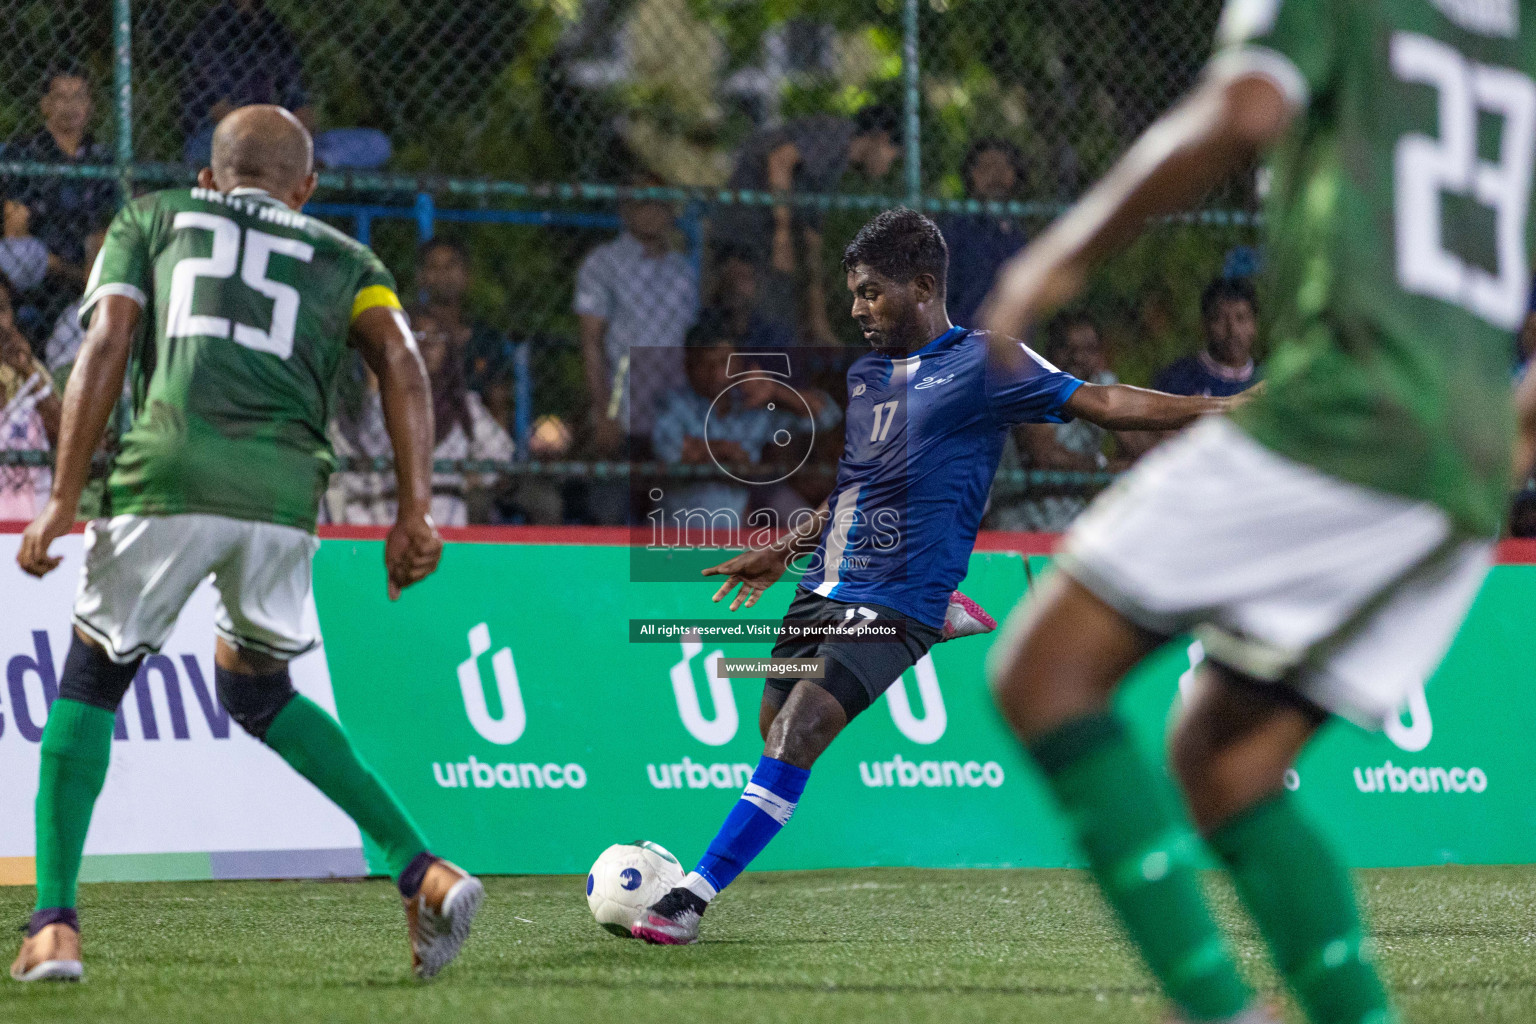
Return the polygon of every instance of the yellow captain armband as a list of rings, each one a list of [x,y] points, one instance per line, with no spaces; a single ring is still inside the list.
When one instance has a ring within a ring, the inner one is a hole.
[[[397,295],[391,288],[381,285],[375,285],[361,289],[355,297],[351,313],[351,320],[355,321],[362,313],[369,309],[382,306],[387,308],[402,309],[402,305]]]

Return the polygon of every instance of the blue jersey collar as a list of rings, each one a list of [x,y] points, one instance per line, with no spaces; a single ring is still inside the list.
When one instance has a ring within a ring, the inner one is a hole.
[[[922,347],[903,358],[909,358],[929,355],[958,341],[970,333],[969,329],[959,326],[954,326]]]

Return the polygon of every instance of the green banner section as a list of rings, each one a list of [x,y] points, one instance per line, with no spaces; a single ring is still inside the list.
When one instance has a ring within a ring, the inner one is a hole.
[[[450,544],[437,574],[392,605],[384,596],[381,542],[326,540],[315,561],[316,593],[338,714],[363,752],[412,810],[437,850],[473,871],[493,873],[581,873],[610,842],[651,838],[690,863],[703,851],[760,757],[759,680],[721,678],[712,670],[719,657],[766,656],[771,642],[630,642],[630,619],[728,618],[726,607],[709,602],[718,583],[634,583],[627,547]],[[1528,619],[1536,594],[1536,566],[1497,567],[1440,674],[1386,736],[1330,724],[1289,781],[1356,866],[1536,861],[1536,699]],[[993,709],[982,671],[990,636],[945,643],[845,732],[817,765],[794,819],[755,866],[766,870],[858,866],[1059,866],[1079,863],[1041,786]],[[1150,753],[1158,754],[1198,647],[1175,640],[1144,665],[1119,699]],[[992,553],[973,555],[964,591],[1001,619],[1048,567],[1044,559]],[[743,617],[772,622],[783,614],[795,589],[786,581]]]

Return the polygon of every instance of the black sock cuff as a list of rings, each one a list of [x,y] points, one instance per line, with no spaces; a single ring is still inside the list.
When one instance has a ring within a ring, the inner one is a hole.
[[[287,667],[273,673],[262,675],[237,673],[215,666],[216,691],[220,701],[237,723],[255,738],[264,741],[268,729],[278,716],[298,694],[292,685],[290,673]]]
[[[77,912],[74,908],[54,907],[36,911],[31,915],[26,930],[26,936],[30,938],[51,924],[62,923],[79,932],[79,925]]]
[[[437,858],[427,851],[423,851],[414,857],[401,874],[396,885],[404,898],[413,899],[419,892],[426,873],[431,865]]]
[[[1028,748],[1032,756],[1046,774],[1053,777],[1085,758],[1110,745],[1124,741],[1128,734],[1124,724],[1112,712],[1104,711],[1071,721],[1029,741]]]
[[[79,635],[73,635],[71,645],[66,656],[63,673],[59,684],[58,697],[78,702],[110,712],[115,712],[138,670],[142,656],[124,664],[116,663],[100,648],[82,640]]]

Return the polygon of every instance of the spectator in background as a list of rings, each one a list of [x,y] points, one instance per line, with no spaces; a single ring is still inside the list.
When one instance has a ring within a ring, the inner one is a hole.
[[[507,430],[492,418],[478,395],[468,388],[462,360],[458,358],[449,329],[431,310],[422,309],[412,314],[412,323],[431,385],[435,430],[434,460],[474,460],[509,461],[515,451]],[[433,474],[432,516],[439,526],[458,526],[489,521],[490,489],[498,481],[494,475],[450,472]]]
[[[302,64],[297,43],[279,18],[265,7],[263,0],[223,0],[200,19],[187,37],[184,51],[183,128],[187,137],[183,159],[201,166],[208,162],[214,126],[231,110],[247,104],[276,104],[289,110],[312,132],[314,127],[313,113],[303,82]]]
[[[668,464],[716,465],[719,478],[698,482],[675,480],[665,483],[660,506],[668,516],[692,510],[730,513],[739,524],[752,509],[773,508],[781,527],[795,511],[811,506],[784,482],[751,486],[741,482],[778,477],[780,472],[763,473],[760,468],[773,459],[771,440],[777,434],[799,428],[803,411],[793,414],[787,386],[766,373],[751,374],[756,367],[749,355],[739,356],[727,322],[719,315],[705,315],[689,334],[685,356],[686,385],[667,392],[658,409],[654,438],[655,457]],[[830,429],[840,421],[842,411],[821,392],[805,389],[798,391],[812,411],[818,430]],[[785,474],[797,467],[785,466]]]
[[[117,183],[107,179],[52,177],[17,178],[4,182],[5,226],[7,238],[34,237],[47,251],[47,277],[40,292],[28,290],[23,326],[39,336],[62,306],[80,293],[86,280],[85,239],[95,225],[115,211]],[[104,164],[113,161],[108,148],[95,141],[88,127],[94,110],[88,81],[80,70],[63,65],[48,71],[39,105],[45,128],[40,132],[4,149],[5,159],[56,164]],[[12,278],[12,286],[21,287],[35,276]]]
[[[1122,454],[1124,447],[1118,435],[1080,419],[1059,424],[1030,424],[1017,427],[1012,436],[1017,446],[1018,466],[1036,470],[1083,472],[1121,471],[1131,461]],[[1090,384],[1109,385],[1120,383],[1109,367],[1108,349],[1095,318],[1082,311],[1064,314],[1051,324],[1047,358],[1064,371]],[[1092,496],[1084,487],[1073,487],[1054,494],[1043,488],[1034,488],[1021,500],[999,499],[990,512],[989,529],[1061,532],[1086,508]],[[1116,452],[1112,457],[1105,449],[1112,445]]]
[[[79,324],[79,312],[83,295],[77,297],[60,313],[44,346],[43,359],[50,372],[54,374],[56,386],[62,389],[80,348],[85,329]],[[84,255],[87,268],[93,265],[105,240],[106,226],[94,228],[86,237]]]
[[[42,283],[49,268],[49,254],[43,242],[30,233],[31,213],[27,206],[9,199],[3,199],[3,234],[0,238],[0,271],[18,292],[27,292]]]
[[[505,427],[510,423],[512,399],[512,348],[509,339],[494,327],[471,316],[466,302],[469,286],[469,259],[465,248],[458,242],[443,238],[434,238],[423,243],[419,249],[416,267],[416,285],[418,300],[436,323],[448,333],[456,356],[463,361],[467,387],[478,395],[492,417]]]
[[[1014,218],[979,213],[949,215],[939,221],[950,250],[948,305],[952,322],[964,326],[975,326],[979,309],[1003,264],[1021,249],[1026,239],[1022,226]],[[1005,202],[1015,198],[1022,176],[1023,156],[1014,144],[992,136],[973,141],[966,154],[961,171],[967,198],[987,202]]]
[[[886,178],[901,151],[898,144],[900,117],[896,109],[883,105],[869,105],[851,119],[824,114],[795,119],[777,127],[762,130],[749,137],[740,150],[727,188],[792,193],[828,193],[836,191],[845,173],[852,167],[870,184]],[[782,205],[771,208],[744,205],[718,208],[711,231],[716,243],[748,251],[754,263],[798,276],[805,329],[814,344],[839,344],[827,316],[823,269],[822,212]]]
[[[377,379],[360,358],[353,358],[350,369],[338,384],[334,416],[328,427],[328,437],[338,458],[364,459],[393,458],[393,449],[385,424]],[[324,521],[333,524],[390,526],[395,517],[394,474],[390,472],[348,467],[331,475],[323,503]]]
[[[623,229],[617,239],[594,248],[581,263],[576,279],[574,310],[578,315],[593,441],[600,456],[648,460],[657,400],[682,377],[681,346],[698,312],[698,281],[691,262],[672,249],[675,213],[669,203],[653,200],[628,200],[619,206]],[[641,177],[634,182],[639,188],[661,184],[653,177]]]
[[[62,406],[47,369],[35,357],[28,342],[15,325],[10,284],[0,278],[0,450],[51,450],[57,440],[62,412]],[[48,500],[51,484],[51,471],[46,467],[0,466],[0,520],[29,520],[39,513]]]
[[[1201,294],[1200,306],[1205,346],[1196,354],[1176,360],[1157,375],[1152,386],[1156,390],[1178,395],[1231,396],[1246,390],[1261,379],[1254,359],[1258,330],[1257,297],[1252,283],[1248,279],[1219,277],[1210,282]]]
[[[722,320],[722,328],[742,350],[783,349],[794,345],[797,341],[794,280],[792,276],[771,266],[765,267],[755,262],[749,252],[731,248],[721,253],[715,272],[715,283],[708,308]]]

